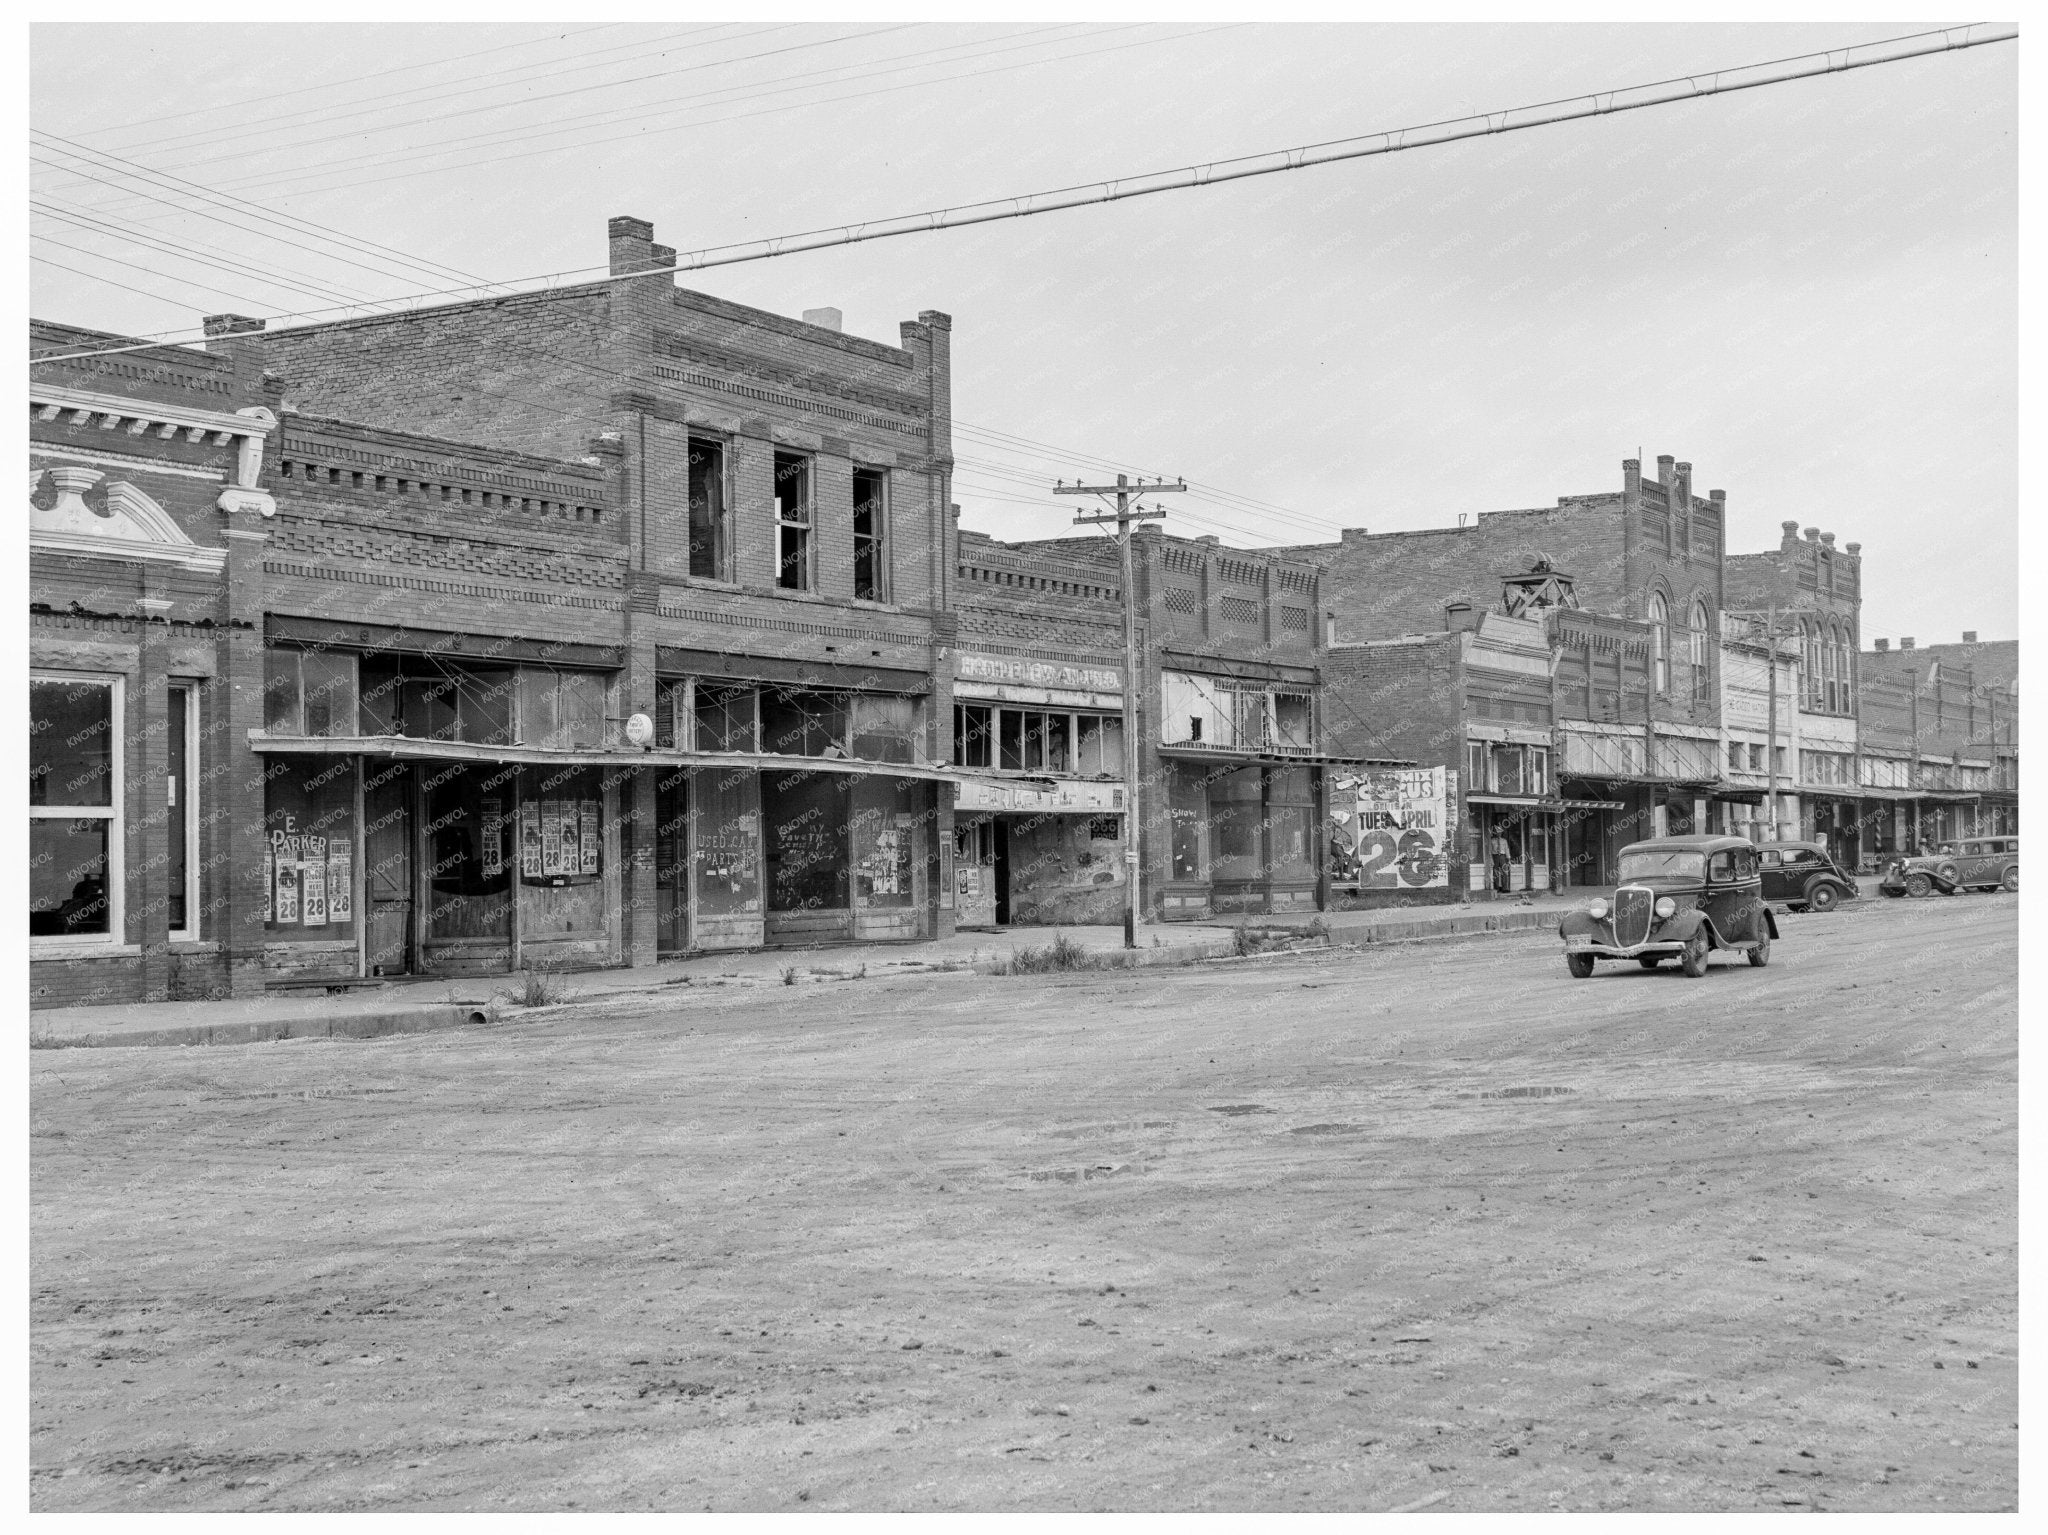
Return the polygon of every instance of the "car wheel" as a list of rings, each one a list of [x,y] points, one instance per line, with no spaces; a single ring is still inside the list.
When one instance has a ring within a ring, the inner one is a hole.
[[[1757,937],[1754,945],[1747,953],[1748,962],[1752,967],[1762,968],[1768,965],[1769,961],[1771,940],[1767,930]]]
[[[2008,892],[2018,893],[2019,887],[2019,870],[2016,865],[2006,871],[2000,886]]]
[[[1827,912],[1835,907],[1839,899],[1837,888],[1832,884],[1825,881],[1818,881],[1807,891],[1807,909],[1816,912]]]
[[[1573,978],[1580,979],[1588,978],[1594,973],[1595,959],[1591,954],[1566,954],[1567,969]]]
[[[1645,970],[1657,970],[1665,956],[1656,954],[1644,954],[1637,957],[1638,964]]]
[[[1697,979],[1706,973],[1709,950],[1709,942],[1703,929],[1695,932],[1687,941],[1680,955],[1681,968],[1686,976]]]
[[[1881,888],[1881,894],[1887,898],[1897,899],[1903,897],[1904,891],[1897,889]]]
[[[1914,898],[1923,898],[1931,894],[1934,888],[1933,881],[1926,872],[1916,871],[1907,875],[1905,881],[1905,894]]]

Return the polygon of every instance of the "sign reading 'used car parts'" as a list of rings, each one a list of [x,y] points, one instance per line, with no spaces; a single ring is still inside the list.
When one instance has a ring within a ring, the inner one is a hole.
[[[1456,774],[1449,768],[1384,769],[1333,775],[1330,836],[1333,880],[1362,890],[1445,887],[1449,881],[1450,808],[1456,797]]]

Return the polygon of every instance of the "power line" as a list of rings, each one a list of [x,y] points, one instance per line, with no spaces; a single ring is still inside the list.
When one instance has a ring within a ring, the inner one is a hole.
[[[643,142],[654,136],[924,88],[963,79],[977,78],[1135,48],[1159,46],[1225,28],[1211,27],[1188,32],[1054,55],[1048,58],[961,72],[876,88],[652,128],[637,122],[629,132],[586,138],[509,155],[496,154],[451,165],[429,166],[301,190],[327,192],[504,163],[628,141]],[[332,174],[352,162],[343,161],[327,168],[294,173],[258,174],[236,180],[229,184],[269,191]],[[500,147],[553,135],[554,129],[544,129],[504,140]],[[434,157],[406,153],[382,158],[382,164],[396,165]],[[743,89],[736,86],[709,93],[713,95]]]
[[[536,46],[570,37],[608,29],[619,24],[611,23],[546,37],[499,45],[442,59],[397,66],[335,81],[242,99],[226,106],[193,108],[113,125],[103,131],[113,133],[212,112],[239,111],[248,106],[333,89],[398,73],[443,66],[518,48]]]
[[[678,256],[675,266],[628,274],[587,275],[604,269],[586,267],[512,280],[551,286],[573,278],[583,287],[652,278],[671,280],[674,273],[768,259],[873,240],[1007,220],[1327,164],[1681,102],[2016,39],[2017,28],[2003,24],[1979,23],[1571,98],[1156,173],[876,221],[704,249]],[[471,290],[447,288],[385,301],[394,305],[415,304]],[[306,319],[324,311],[308,311],[271,319]]]
[[[633,117],[636,127],[644,130],[650,114],[679,103],[697,102],[736,92],[763,94],[757,87],[859,69],[868,74],[897,72],[876,67],[900,60],[988,46],[980,40],[892,54],[870,64],[858,63],[833,65],[758,82],[722,86],[667,99],[564,116],[550,115],[548,128],[535,130],[526,122],[512,128],[499,128],[430,143],[408,142],[403,152],[375,151],[349,159],[331,160],[302,174],[309,175],[330,174],[345,169],[429,158],[432,154],[453,152],[456,147],[496,138],[512,143],[579,130],[568,125],[583,123],[604,127],[592,120]],[[281,147],[295,153],[327,139],[312,139],[281,146],[273,144],[181,164],[179,169],[193,169],[227,160],[241,159]],[[360,138],[364,136],[399,132],[422,123],[445,121],[449,114],[437,112],[428,117],[373,125],[334,137]],[[1075,24],[1067,23],[1032,29],[1025,35],[1070,29]],[[515,101],[477,110],[507,110],[526,107],[526,101]],[[604,89],[636,82],[601,82],[588,89]],[[744,59],[721,60],[699,67],[710,68]],[[1045,46],[1041,44],[1013,44],[1017,47]],[[997,47],[990,52],[1009,51]]]
[[[335,301],[362,300],[365,296],[337,286],[315,287],[316,278],[277,265],[262,269],[231,261],[222,261],[198,253],[207,247],[188,245],[57,205],[31,200],[30,207],[32,212],[93,233],[106,234],[136,244],[154,248],[172,256],[228,270],[285,289]],[[279,281],[296,277],[301,281]],[[226,254],[215,250],[214,257]]]

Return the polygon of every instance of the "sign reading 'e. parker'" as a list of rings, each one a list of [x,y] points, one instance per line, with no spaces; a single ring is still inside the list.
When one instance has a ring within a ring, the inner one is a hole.
[[[957,676],[962,680],[993,684],[1019,685],[1053,689],[1114,693],[1122,691],[1121,669],[1045,662],[962,650],[957,656]]]

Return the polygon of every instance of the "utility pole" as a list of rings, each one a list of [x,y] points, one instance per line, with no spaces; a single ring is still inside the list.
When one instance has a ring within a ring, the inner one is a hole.
[[[1766,759],[1768,772],[1766,802],[1771,830],[1770,840],[1778,840],[1781,834],[1780,819],[1781,806],[1778,789],[1778,735],[1779,689],[1778,685],[1779,639],[1798,633],[1795,619],[1792,629],[1780,629],[1778,610],[1774,602],[1765,610],[1724,610],[1726,616],[1751,620],[1762,619],[1769,650]]]
[[[1120,557],[1125,663],[1122,711],[1126,798],[1124,825],[1124,856],[1126,880],[1124,931],[1126,949],[1135,949],[1139,878],[1139,750],[1135,696],[1139,681],[1139,668],[1131,538],[1134,523],[1165,518],[1164,510],[1133,508],[1134,496],[1186,491],[1185,482],[1132,483],[1126,474],[1118,473],[1115,485],[1096,486],[1056,484],[1055,495],[1116,496],[1116,512],[1112,515],[1076,516],[1075,525],[1115,524]]]

